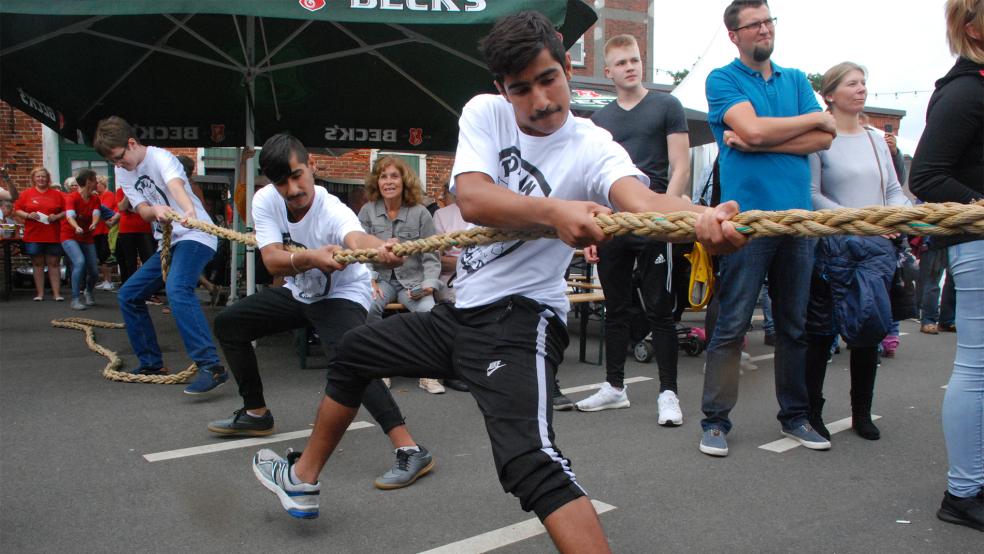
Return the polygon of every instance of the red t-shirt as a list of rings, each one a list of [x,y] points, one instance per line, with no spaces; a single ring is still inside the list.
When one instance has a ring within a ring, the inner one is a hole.
[[[47,215],[52,215],[62,212],[64,208],[63,193],[53,188],[49,188],[42,193],[34,186],[20,193],[14,208],[28,213],[37,212]],[[25,218],[24,241],[31,243],[60,243],[59,236],[60,221],[52,224],[44,224],[29,218]]]
[[[119,233],[152,233],[151,223],[147,222],[136,212],[124,210],[118,210],[121,215],[119,222]],[[123,201],[124,193],[122,187],[116,189],[115,199],[116,201],[115,207],[119,209],[119,202]]]
[[[112,191],[106,190],[99,197],[101,205],[106,207],[115,211],[117,210],[116,196]],[[92,235],[105,235],[109,233],[109,227],[106,225],[105,220],[101,219]]]
[[[65,211],[74,210],[76,223],[85,231],[81,234],[77,234],[74,227],[68,221],[68,217],[64,218],[61,228],[61,241],[74,240],[80,243],[84,243],[89,244],[93,243],[93,232],[88,230],[93,221],[93,211],[98,211],[100,204],[99,196],[95,194],[90,195],[88,200],[83,199],[79,192],[74,192],[66,196],[65,201]]]

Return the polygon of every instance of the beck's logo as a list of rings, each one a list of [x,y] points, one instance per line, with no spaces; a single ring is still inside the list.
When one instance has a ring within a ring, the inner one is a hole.
[[[326,4],[326,0],[299,0],[299,4],[304,8],[308,10],[313,12],[324,8]]]
[[[413,146],[417,146],[421,144],[423,140],[422,128],[410,128],[409,137],[409,144]]]
[[[212,142],[217,143],[223,143],[226,137],[225,132],[225,124],[211,124],[211,137]]]

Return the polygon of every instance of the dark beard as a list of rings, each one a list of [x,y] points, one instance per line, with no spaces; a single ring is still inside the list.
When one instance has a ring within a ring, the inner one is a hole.
[[[753,59],[757,62],[763,62],[769,60],[774,47],[770,46],[766,48],[756,46],[753,51]]]

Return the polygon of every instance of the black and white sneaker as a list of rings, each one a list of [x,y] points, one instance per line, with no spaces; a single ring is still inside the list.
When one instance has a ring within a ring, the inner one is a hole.
[[[416,450],[411,450],[400,448],[395,451],[396,459],[393,467],[373,482],[375,487],[382,490],[388,490],[402,488],[413,484],[417,479],[430,472],[435,467],[435,461],[427,449],[418,444]]]
[[[247,413],[246,408],[236,410],[231,418],[213,421],[208,424],[207,429],[214,433],[225,435],[258,436],[266,436],[274,433],[274,420],[272,414],[269,410],[262,416],[253,416]]]
[[[561,390],[558,380],[555,379],[552,403],[553,405],[553,409],[559,411],[570,411],[574,409],[575,405]]]

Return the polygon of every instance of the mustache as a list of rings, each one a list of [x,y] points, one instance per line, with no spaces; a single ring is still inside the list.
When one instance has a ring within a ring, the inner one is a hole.
[[[531,120],[536,121],[544,118],[561,111],[561,107],[559,106],[549,107],[545,110],[538,110],[531,116]]]
[[[290,200],[294,200],[305,197],[307,193],[303,192],[299,192],[299,193],[293,195],[287,196],[287,200],[290,201]]]

